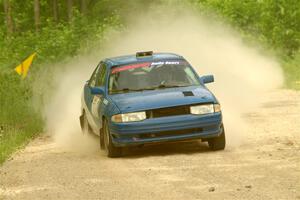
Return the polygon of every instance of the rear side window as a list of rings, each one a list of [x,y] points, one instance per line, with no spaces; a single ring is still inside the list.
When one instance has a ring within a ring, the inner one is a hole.
[[[104,86],[105,84],[107,68],[105,64],[104,63],[100,63],[94,71],[89,81],[89,85],[92,87],[99,86],[97,87],[101,86]]]
[[[105,84],[106,76],[107,68],[105,64],[103,62],[101,65],[101,69],[98,74],[100,75],[98,76],[96,82],[96,86],[104,86]]]
[[[101,68],[101,65],[99,64],[94,71],[89,81],[89,86],[94,87],[95,87],[97,80],[97,75],[98,75]]]

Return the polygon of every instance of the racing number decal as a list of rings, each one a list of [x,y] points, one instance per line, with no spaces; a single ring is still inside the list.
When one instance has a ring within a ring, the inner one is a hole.
[[[100,104],[102,100],[101,101],[101,96],[99,95],[95,95],[93,98],[91,109],[92,114],[95,118],[99,118],[98,109]]]

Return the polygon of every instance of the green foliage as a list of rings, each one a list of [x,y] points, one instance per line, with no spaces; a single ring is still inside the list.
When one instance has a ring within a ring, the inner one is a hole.
[[[27,121],[27,125],[23,127],[13,126],[15,127],[5,127],[5,126],[1,128],[0,137],[0,164],[2,164],[9,156],[12,153],[17,149],[23,146],[29,142],[30,140],[36,136],[41,133],[42,126],[42,122],[39,118],[37,119],[33,119],[32,117],[31,121]]]
[[[282,66],[285,74],[286,82],[286,87],[298,90],[300,90],[300,50],[295,56],[295,58],[293,59],[287,58],[282,61]]]
[[[276,53],[281,62],[285,75],[285,86],[289,88],[300,90],[300,19],[300,0],[245,0],[241,1],[237,0],[190,0],[195,7],[199,9],[202,14],[228,22],[239,31],[244,38],[249,42],[253,41],[262,45],[267,49]],[[217,13],[217,16],[211,14],[210,12]]]
[[[260,43],[265,44],[274,49],[281,55],[286,56],[294,56],[300,48],[300,0],[245,0],[241,1],[237,0],[191,0],[192,3],[202,11],[207,12],[207,10],[216,12],[220,18],[224,18],[244,35]]]
[[[1,96],[0,97],[0,121],[4,124],[11,125],[18,124],[22,123],[23,119],[31,117],[29,112],[30,108],[26,106],[30,100],[32,93],[29,85],[27,81],[22,81],[16,74],[10,73],[1,73],[0,76],[1,83],[0,88],[0,92]]]
[[[101,22],[96,21],[90,24],[86,18],[76,17],[74,20],[72,25],[68,24],[59,24],[55,25],[51,22],[48,22],[49,26],[44,26],[38,34],[32,31],[28,31],[18,35],[11,36],[1,41],[0,60],[0,67],[8,67],[13,68],[22,60],[34,52],[37,52],[38,56],[37,63],[60,62],[68,57],[72,57],[78,54],[81,49],[90,49],[92,44],[95,45],[102,41],[104,32],[111,27],[117,28],[119,26],[117,15],[112,17],[106,18]],[[89,41],[98,41],[98,43],[93,43]]]
[[[29,3],[24,5],[24,10],[18,1],[12,1],[14,12],[13,16],[14,22],[14,33],[9,35],[6,32],[6,28],[4,24],[0,24],[0,102],[0,164],[17,148],[27,143],[30,139],[43,131],[43,122],[41,114],[38,109],[41,105],[33,105],[33,83],[38,74],[39,68],[42,64],[49,63],[48,67],[53,63],[57,63],[73,57],[83,52],[88,53],[91,49],[98,48],[105,39],[105,32],[114,29],[118,29],[121,27],[119,18],[117,14],[112,15],[108,14],[104,17],[91,20],[90,16],[83,16],[76,7],[73,8],[73,16],[72,21],[68,21],[66,16],[60,15],[60,21],[56,23],[52,20],[51,15],[45,8],[49,7],[46,1],[41,1],[41,11],[46,11],[41,19],[42,23],[39,32],[35,31],[34,23],[32,15],[32,1],[25,0]],[[23,80],[13,70],[19,63],[34,52],[37,52],[37,57],[34,61],[29,77]],[[0,9],[0,19],[4,20],[4,16]]]
[[[0,164],[16,149],[29,141],[33,137],[38,134],[42,132],[43,122],[39,113],[35,112],[33,108],[31,103],[32,91],[30,82],[26,80],[21,80],[19,76],[16,73],[8,71],[1,71],[0,76],[0,82],[1,80],[0,89],[0,146]]]

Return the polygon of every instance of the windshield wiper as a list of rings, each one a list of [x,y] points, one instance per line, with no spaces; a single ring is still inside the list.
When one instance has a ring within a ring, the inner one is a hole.
[[[156,88],[145,88],[137,89],[123,88],[124,89],[116,90],[111,90],[108,92],[113,93],[122,93],[133,92],[140,91],[149,90],[153,90]]]
[[[190,85],[170,85],[160,84],[160,85],[152,87],[144,88],[137,89],[125,88],[118,90],[110,90],[109,92],[112,94],[117,93],[121,93],[134,92],[148,90],[154,90],[159,89],[170,88],[183,87],[192,86]]]
[[[171,88],[182,87],[186,87],[191,85],[171,85],[161,84],[155,87],[159,89],[164,88]]]
[[[169,85],[161,84],[156,87],[158,88],[167,88],[180,87],[179,85]]]
[[[139,90],[154,90],[159,89],[170,88],[183,87],[192,86],[190,85],[170,85],[160,84],[160,85],[152,87],[144,88]]]
[[[113,90],[108,91],[111,93],[118,93],[125,92],[123,93],[133,91],[138,91],[136,89],[124,88],[123,89]]]

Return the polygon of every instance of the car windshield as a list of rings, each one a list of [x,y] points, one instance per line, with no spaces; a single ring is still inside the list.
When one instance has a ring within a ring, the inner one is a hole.
[[[200,83],[196,75],[191,68],[187,62],[183,60],[173,60],[171,61],[161,61],[138,63],[114,67],[112,68],[109,79],[109,94],[123,93],[127,92],[149,90],[162,89],[166,88],[179,87],[183,87],[195,85],[199,85]]]

